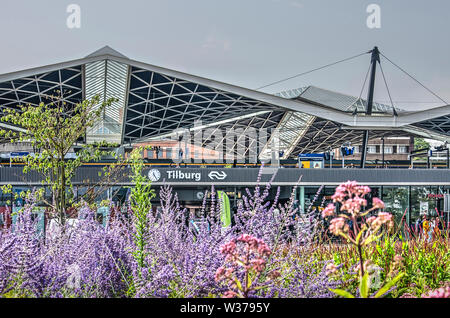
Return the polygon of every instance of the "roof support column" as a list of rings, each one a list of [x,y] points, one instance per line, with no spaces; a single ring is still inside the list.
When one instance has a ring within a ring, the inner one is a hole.
[[[367,147],[369,132],[370,131],[366,130],[363,133],[363,141],[362,145],[361,160],[361,166],[359,167],[364,168],[365,166],[366,157],[367,151]]]
[[[371,60],[371,71],[369,87],[367,102],[366,115],[370,116],[372,114],[373,100],[374,90],[375,86],[376,72],[376,68],[377,62],[380,63],[380,59],[378,47],[374,47],[372,51]],[[369,131],[365,130],[363,134],[363,142],[361,156],[360,168],[365,168],[365,164],[367,152],[367,145],[369,137]]]

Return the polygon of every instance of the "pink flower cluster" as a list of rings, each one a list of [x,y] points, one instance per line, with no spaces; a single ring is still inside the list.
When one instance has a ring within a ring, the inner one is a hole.
[[[237,297],[237,293],[233,291],[229,290],[225,292],[223,296],[223,298],[233,298]]]
[[[372,216],[367,219],[366,222],[373,230],[375,230],[379,229],[382,225],[387,224],[389,228],[393,226],[393,219],[392,214],[385,212],[379,212],[378,216]]]
[[[326,275],[328,276],[336,273],[338,269],[337,265],[336,265],[333,263],[329,263],[328,265],[327,263],[326,270]]]
[[[446,286],[429,292],[429,293],[421,297],[424,298],[450,298],[450,286]]]
[[[384,209],[385,205],[383,201],[378,198],[376,198],[376,197],[372,199],[372,206],[377,209]]]
[[[361,210],[361,208],[367,206],[367,200],[363,197],[368,194],[371,190],[368,186],[360,185],[355,181],[349,181],[342,184],[337,187],[335,193],[332,197],[334,203],[339,202],[341,205],[341,211],[345,211],[355,217]],[[380,209],[384,208],[384,203],[378,198],[373,198],[372,204],[374,209]],[[321,213],[324,218],[333,215],[332,212],[335,208],[335,206],[331,204]]]
[[[384,212],[379,212],[377,216],[371,216],[365,221],[369,227],[360,228],[360,218],[375,210],[383,209],[385,206],[384,202],[378,198],[372,198],[372,207],[362,212],[363,208],[367,206],[368,202],[364,197],[372,190],[367,186],[360,185],[355,181],[349,181],[342,184],[337,187],[335,193],[332,197],[334,203],[341,203],[340,211],[345,212],[331,220],[329,228],[330,232],[337,236],[342,236],[348,239],[352,239],[348,235],[350,229],[347,220],[352,221],[353,228],[356,232],[354,237],[358,237],[358,242],[353,241],[354,244],[362,244],[372,235],[380,229],[382,225],[387,224],[390,229],[394,224],[391,214]],[[330,203],[322,212],[322,217],[327,218],[335,215],[336,206]],[[365,231],[370,230],[365,236],[360,231]],[[362,234],[358,236],[359,232]]]
[[[233,254],[236,248],[236,240],[234,239],[220,247],[220,251],[222,254],[229,255]]]
[[[228,280],[232,281],[232,277],[235,271],[239,266],[243,267],[247,271],[252,269],[259,273],[265,270],[266,262],[266,257],[270,256],[271,250],[264,241],[247,234],[243,234],[220,247],[220,252],[226,255],[226,262],[232,263],[230,268],[219,267],[216,272],[215,277],[215,281]],[[242,248],[238,248],[238,244],[243,246]]]
[[[229,242],[220,247],[220,252],[225,255],[230,259],[236,256],[237,243],[241,243],[245,244],[245,251],[247,252],[259,254],[261,257],[266,256],[270,256],[271,252],[270,248],[267,245],[263,240],[259,239],[247,234],[243,234],[236,239],[233,239]]]
[[[216,272],[215,275],[215,280],[218,281],[225,279],[231,279],[234,269],[233,268],[229,268],[219,267]]]
[[[335,211],[335,206],[333,204],[329,204],[322,212],[322,217],[325,218],[331,216],[333,216]]]
[[[237,242],[241,242],[247,244],[248,244],[250,250],[252,250],[256,252],[262,256],[270,256],[271,252],[270,248],[267,245],[263,240],[259,239],[247,234],[242,234],[239,238],[238,236]]]
[[[226,255],[225,262],[228,266],[223,266],[218,268],[215,274],[215,280],[218,282],[225,281],[231,289],[224,294],[224,297],[235,297],[238,295],[247,295],[250,287],[242,285],[245,290],[239,290],[237,282],[239,276],[238,272],[239,268],[243,269],[246,275],[253,273],[257,276],[265,270],[266,266],[267,258],[271,255],[271,251],[267,244],[262,240],[247,234],[244,234],[232,240],[220,247],[220,252],[225,255]],[[271,278],[277,278],[280,274],[274,271],[267,274]]]
[[[337,218],[332,219],[329,228],[330,232],[331,232],[336,235],[338,235],[341,233],[347,233],[349,230],[349,226],[346,222],[345,218],[341,217],[337,217]]]
[[[348,182],[342,184],[337,187],[334,195],[332,196],[333,202],[337,202],[344,203],[344,202],[347,197],[351,197],[350,198],[354,195],[359,197],[363,197],[367,194],[370,193],[371,189],[367,186],[360,185],[355,181],[346,181]]]

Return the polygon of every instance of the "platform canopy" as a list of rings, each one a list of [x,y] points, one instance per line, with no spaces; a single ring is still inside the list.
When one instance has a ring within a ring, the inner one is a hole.
[[[199,122],[209,130],[202,137],[202,145],[207,145],[215,131],[224,131],[231,128],[241,128],[244,132],[250,129],[267,128],[270,133],[267,143],[257,145],[265,152],[270,152],[275,137],[284,159],[302,153],[324,151],[341,146],[344,142],[361,143],[363,130],[370,130],[370,139],[385,136],[417,136],[450,142],[450,105],[417,112],[397,110],[398,116],[394,115],[391,107],[375,103],[372,115],[365,115],[366,100],[310,86],[273,95],[133,60],[106,46],[84,58],[0,75],[0,110],[26,104],[37,105],[42,102],[49,103],[48,96],[55,95],[55,91],[63,92],[64,100],[69,104],[75,104],[99,94],[103,100],[114,97],[118,100],[107,108],[98,124],[87,132],[87,142],[104,140],[121,144],[131,144],[168,138],[181,129],[195,129],[195,123]],[[260,141],[237,136],[233,147],[243,146],[250,155],[252,144]],[[18,130],[22,128],[2,123],[3,128]]]

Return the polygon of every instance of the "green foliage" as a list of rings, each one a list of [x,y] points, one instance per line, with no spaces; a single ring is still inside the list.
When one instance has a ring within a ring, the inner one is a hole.
[[[23,173],[35,171],[44,176],[42,184],[49,186],[55,199],[53,203],[45,202],[59,213],[60,221],[64,223],[65,209],[73,203],[73,199],[67,189],[72,187],[71,180],[77,168],[82,164],[89,161],[96,160],[109,153],[101,150],[94,145],[86,145],[77,153],[77,157],[73,160],[64,160],[66,156],[73,146],[85,133],[87,129],[93,126],[100,117],[105,108],[116,100],[110,99],[101,103],[99,95],[76,105],[68,105],[62,97],[50,96],[50,103],[46,104],[42,103],[38,106],[21,106],[17,109],[4,108],[4,116],[0,118],[1,121],[20,127],[24,131],[0,130],[0,136],[8,139],[12,142],[30,142],[33,148],[38,150],[36,154],[30,154],[23,158],[17,159],[25,162]]]
[[[344,290],[340,289],[331,289],[331,291],[340,296],[346,298],[355,298],[352,294]]]
[[[19,192],[13,192],[13,189],[11,184],[6,184],[8,185],[4,185],[0,186],[0,188],[3,194],[12,194],[13,196],[13,200],[22,199],[28,199],[32,197],[33,197],[33,199],[38,201],[42,199],[44,197],[45,193],[45,188],[41,187],[42,188],[36,188],[32,190],[23,191]],[[9,205],[11,204],[10,199],[5,202]]]
[[[403,266],[406,273],[405,281],[401,287],[407,289],[418,297],[430,289],[438,288],[442,286],[444,282],[450,282],[450,273],[448,269],[450,265],[450,254],[448,246],[448,241],[441,239],[433,243],[429,243],[425,241],[410,241],[404,242],[402,251],[403,261]]]
[[[369,298],[372,285],[371,279],[368,272],[366,272],[363,277],[359,281],[359,293],[361,298]],[[374,298],[379,298],[384,296],[391,288],[395,286],[400,279],[406,274],[401,273],[392,279],[387,281],[383,287],[382,287],[375,293]],[[342,297],[349,298],[355,298],[351,293],[341,289],[332,289],[331,291]]]
[[[391,236],[387,236],[366,247],[363,258],[373,265],[369,266],[380,270],[372,273],[372,279],[370,279],[370,294],[377,292],[379,297],[388,297],[397,298],[406,293],[419,297],[430,290],[440,288],[450,281],[450,273],[448,269],[450,265],[450,252],[447,238],[441,238],[431,243],[418,239],[412,239],[408,240],[395,238]],[[339,289],[348,291],[351,295],[356,295],[361,287],[355,268],[358,264],[358,251],[349,245],[335,244],[325,244],[314,249],[313,257],[322,261],[332,260],[336,264],[341,265],[336,277],[329,278],[342,281]],[[396,288],[387,293],[394,285]],[[344,297],[340,292],[335,294]],[[400,260],[396,261],[397,256]]]
[[[16,277],[15,276],[9,284],[7,290],[9,291],[1,295],[2,298],[32,298],[34,294],[32,291],[25,287],[26,286],[25,282],[26,278],[23,277],[22,273],[19,272]]]
[[[394,278],[388,282],[376,293],[374,297],[377,298],[379,298],[385,295],[389,290],[390,289],[395,286],[398,281],[405,275],[404,273],[400,273]]]
[[[142,173],[144,166],[142,156],[143,148],[142,147],[134,149],[131,153],[130,160],[132,171],[132,180],[135,186],[131,188],[131,194],[130,198],[131,208],[133,212],[133,223],[135,231],[134,236],[136,249],[133,254],[140,268],[147,267],[145,260],[146,258],[146,239],[149,229],[147,214],[151,212],[151,199],[155,197],[156,195],[153,189],[151,189],[151,181],[145,176]]]
[[[418,150],[422,149],[429,148],[431,147],[429,143],[422,138],[414,138],[414,150]],[[426,160],[426,157],[414,157],[413,161],[422,160]]]
[[[121,144],[108,142],[104,140],[102,141],[96,141],[92,143],[93,146],[97,148],[116,148],[120,146],[120,145]]]
[[[414,150],[424,149],[425,148],[429,148],[430,146],[430,144],[422,138],[415,138],[414,141]]]
[[[368,272],[366,272],[360,281],[360,286],[359,288],[361,297],[364,298],[368,298],[369,294],[369,288],[370,290],[369,282],[370,284],[369,276]]]
[[[395,247],[396,241],[390,236],[386,236],[383,241],[379,240],[375,246],[375,250],[371,258],[372,261],[381,268],[383,269],[382,278],[386,278],[386,274],[390,272],[391,268],[391,265],[394,261],[394,257],[396,254]]]

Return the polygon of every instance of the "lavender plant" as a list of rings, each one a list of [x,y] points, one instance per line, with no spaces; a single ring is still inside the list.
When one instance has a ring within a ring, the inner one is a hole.
[[[241,282],[242,289],[231,289],[237,295],[245,297],[332,297],[331,289],[338,287],[340,282],[328,277],[329,261],[315,259],[312,253],[306,252],[314,249],[315,221],[309,213],[299,214],[295,206],[294,192],[289,200],[283,203],[279,201],[280,190],[276,189],[274,200],[268,200],[273,179],[263,187],[259,185],[252,191],[248,191],[234,218],[234,225],[225,228],[220,221],[220,200],[216,203],[215,188],[211,189],[211,204],[207,205],[205,200],[203,209],[206,215],[202,224],[195,232],[189,226],[189,214],[179,204],[176,193],[168,186],[162,187],[159,194],[161,203],[157,213],[152,213],[147,198],[137,199],[149,192],[148,184],[144,179],[129,203],[129,219],[117,209],[104,227],[96,221],[95,211],[85,203],[78,212],[78,219],[69,221],[60,228],[44,236],[37,234],[33,211],[37,202],[36,198],[30,198],[18,216],[14,227],[0,232],[0,295],[7,297],[220,297],[230,291],[231,285],[215,276],[220,267],[236,267],[232,275]],[[231,258],[221,252],[219,247],[231,242],[247,245],[253,254],[242,260],[239,247]],[[235,266],[239,260],[245,267]]]
[[[36,231],[36,224],[38,220],[34,218],[33,210],[36,205],[31,197],[21,211],[17,212],[16,222],[12,228],[1,232],[0,241],[0,295],[7,297],[112,297],[122,295],[127,286],[125,273],[129,270],[130,258],[126,248],[130,244],[129,239],[123,232],[123,224],[118,220],[112,220],[105,229],[95,220],[94,213],[87,205],[80,212],[80,218],[76,224],[72,225],[66,223],[63,228],[58,229],[57,235],[48,235],[44,237],[41,233]]]
[[[279,188],[273,201],[267,201],[271,187],[270,180],[262,190],[260,185],[256,186],[253,192],[247,189],[247,194],[234,217],[235,225],[224,228],[220,221],[220,202],[215,201],[215,188],[211,189],[211,203],[208,208],[204,200],[203,211],[207,213],[203,225],[196,231],[191,231],[187,221],[188,216],[186,211],[180,207],[176,196],[169,187],[163,187],[160,192],[161,210],[157,215],[148,214],[148,223],[152,225],[152,230],[148,235],[146,244],[147,250],[146,262],[151,265],[151,270],[146,273],[136,291],[137,297],[211,297],[223,295],[230,287],[217,282],[214,275],[224,263],[226,256],[220,253],[219,247],[246,234],[264,241],[272,252],[265,260],[266,264],[257,277],[252,278],[253,284],[265,287],[242,294],[260,297],[267,297],[279,295],[288,295],[288,290],[295,290],[298,285],[302,291],[292,292],[289,296],[301,297],[317,295],[331,295],[327,288],[335,287],[325,274],[325,265],[317,271],[304,266],[303,260],[295,253],[296,245],[311,242],[312,233],[311,224],[307,222],[298,222],[295,217],[297,211],[294,207],[294,195],[284,204],[279,203]],[[269,287],[261,283],[267,281],[276,271],[283,272],[283,278]],[[262,172],[257,179],[259,185]],[[294,279],[301,276],[301,280]],[[311,289],[315,292],[305,291]],[[276,290],[274,295],[271,290]]]

